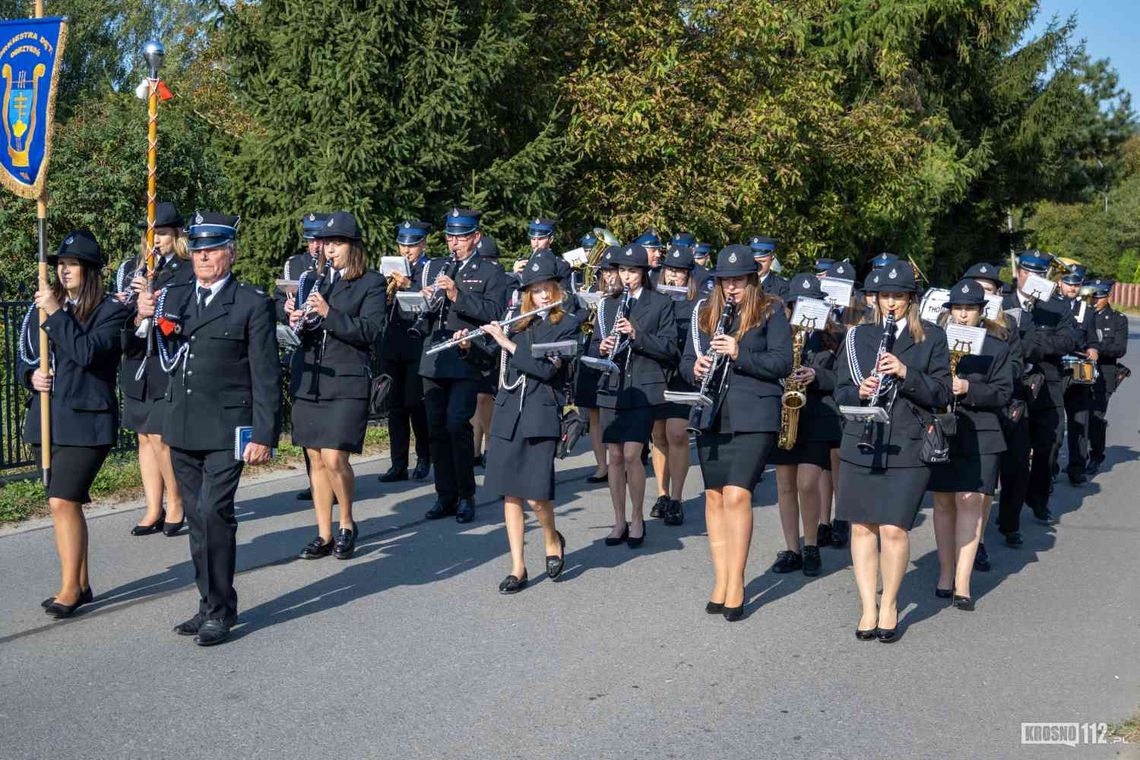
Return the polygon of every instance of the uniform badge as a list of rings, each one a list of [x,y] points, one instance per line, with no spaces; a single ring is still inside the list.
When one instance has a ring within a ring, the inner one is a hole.
[[[197,212],[194,219],[195,224],[202,224],[204,220],[203,216],[202,216],[201,212]]]
[[[968,293],[969,291],[968,285],[964,284],[961,289],[961,292],[964,294]]]
[[[539,264],[536,263],[532,265],[531,270],[537,272],[540,268]]]
[[[452,217],[456,218],[460,216],[460,212],[457,208],[453,208],[452,213]]]
[[[64,241],[65,245],[69,245],[73,244],[74,240],[74,237],[70,236]]]
[[[736,263],[737,259],[736,253],[732,252],[729,257],[728,261],[730,262],[728,263]]]
[[[898,271],[896,269],[892,268],[888,275],[889,279],[896,279],[898,275]]]

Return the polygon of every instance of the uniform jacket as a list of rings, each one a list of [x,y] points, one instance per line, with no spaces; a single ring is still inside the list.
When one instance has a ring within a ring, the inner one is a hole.
[[[949,352],[944,331],[937,326],[924,321],[925,339],[920,343],[913,342],[908,324],[904,325],[894,344],[892,353],[907,366],[907,378],[895,382],[895,396],[888,425],[875,425],[874,451],[868,454],[860,452],[857,445],[864,431],[864,423],[854,422],[845,423],[841,445],[841,459],[863,467],[879,469],[927,466],[919,458],[925,426],[932,413],[948,405],[951,399],[949,367]],[[850,357],[848,350],[849,341],[845,340],[840,350],[835,401],[840,405],[864,405],[851,371],[851,363],[855,362],[864,378],[871,376],[883,331],[882,324],[863,324],[854,328],[855,357]]]
[[[473,254],[463,264],[454,278],[459,295],[454,303],[445,299],[441,318],[432,318],[430,338],[424,341],[425,348],[450,339],[457,330],[476,328],[497,319],[506,308],[509,278],[505,277],[501,266]],[[480,375],[454,350],[446,350],[430,356],[424,354],[420,367],[420,376],[436,379],[477,379]],[[440,274],[444,272],[452,261],[451,257],[428,260],[425,280],[429,287]]]
[[[114,445],[119,425],[119,405],[115,390],[116,373],[121,349],[120,334],[130,311],[111,296],[99,304],[85,323],[80,324],[68,310],[60,309],[45,320],[44,327],[54,359],[55,375],[51,397],[52,444],[80,446]],[[40,444],[40,394],[33,392],[27,402],[23,440],[32,444]],[[37,352],[39,341],[39,310],[33,308],[26,334]],[[39,365],[20,362],[19,378],[25,387],[31,390],[31,375]]]
[[[501,352],[494,341],[476,339],[465,357],[479,366],[485,366],[488,361],[494,361],[492,372],[499,377],[501,354],[506,356],[506,369],[494,400],[495,406],[491,424],[491,436],[509,441],[520,435],[524,438],[558,438],[561,432],[561,410],[566,401],[567,380],[570,370],[568,361],[557,364],[544,358],[532,358],[531,345],[573,340],[578,336],[580,325],[576,317],[566,313],[558,324],[535,318],[521,333],[508,333],[517,346],[515,353]],[[507,389],[523,375],[527,380],[512,390]]]
[[[165,396],[168,377],[162,370],[156,349],[152,352],[151,359],[146,360],[147,339],[135,336],[134,316],[138,307],[132,306],[122,332],[122,364],[119,383],[124,395],[135,400],[158,400]],[[194,280],[193,266],[190,261],[181,260],[174,256],[155,273],[155,293],[171,285],[185,284]],[[120,265],[117,286],[120,292],[128,290],[131,276],[137,269],[136,258],[132,258]],[[145,361],[147,365],[145,372],[136,380],[138,369]]]
[[[680,354],[676,338],[676,323],[673,315],[674,301],[665,295],[643,288],[639,296],[632,304],[629,319],[634,326],[636,336],[618,355],[608,357],[618,365],[620,371],[600,378],[598,386],[598,407],[614,409],[639,408],[663,403],[668,368],[675,367]],[[622,299],[621,293],[604,299],[605,325],[596,325],[589,351],[591,356],[600,357],[600,342],[611,331],[616,321]]]
[[[1089,305],[1085,300],[1078,298],[1071,299],[1063,298],[1062,300],[1068,305],[1072,313],[1076,327],[1075,332],[1077,343],[1076,351],[1083,352],[1090,348],[1099,348],[1099,342],[1096,330],[1095,317],[1095,308]]]
[[[167,293],[163,311],[179,322],[179,332],[167,340],[171,354],[186,345],[185,356],[174,370],[167,392],[163,428],[163,441],[174,447],[198,451],[225,450],[233,448],[235,427],[253,425],[253,442],[273,447],[278,440],[281,405],[280,370],[272,301],[259,290],[239,282],[231,276],[200,316],[197,312],[196,283],[170,287]]]
[[[370,364],[373,347],[384,330],[387,317],[385,277],[374,271],[367,270],[358,278],[350,281],[339,276],[332,285],[326,276],[320,291],[329,305],[328,315],[315,326],[301,332],[301,345],[293,354],[290,376],[290,393],[292,397],[315,401],[326,399],[368,399],[370,389]]]
[[[696,302],[685,299],[673,301],[673,310],[676,327],[676,341],[678,356],[682,355],[686,344],[687,337],[691,329],[691,320]],[[688,382],[677,367],[667,368],[667,389],[675,391],[693,391],[697,389]]]
[[[839,442],[841,438],[841,419],[833,396],[837,380],[837,355],[838,345],[835,337],[821,330],[812,330],[805,340],[801,365],[815,370],[815,377],[806,389],[806,402],[800,413],[797,441],[820,441]]]
[[[1041,371],[1046,381],[1034,400],[1027,399],[1025,385],[1015,386],[1015,397],[1026,400],[1030,408],[1063,407],[1063,371],[1061,357],[1076,351],[1076,324],[1067,305],[1054,300],[1037,302],[1030,315],[1021,310],[1017,295],[1013,293],[1005,295],[1002,307],[1016,320],[1024,365],[1023,372]]]
[[[955,411],[957,418],[957,433],[952,442],[952,453],[966,456],[1001,453],[1007,449],[999,415],[1008,405],[1013,396],[1015,380],[1010,344],[988,333],[982,345],[982,354],[963,356],[958,363],[956,375],[970,384],[967,393],[958,397]]]
[[[777,305],[761,324],[750,329],[739,338],[739,356],[731,366],[717,424],[718,431],[725,433],[775,432],[779,430],[781,409],[780,398],[783,392],[781,381],[790,373],[792,365],[791,331],[783,308]],[[703,331],[698,333],[699,347],[694,341],[690,329],[681,363],[681,370],[687,381],[699,387],[702,382],[694,376],[694,365],[698,356],[707,352],[712,337]],[[734,334],[739,325],[739,315],[728,329],[729,334]]]

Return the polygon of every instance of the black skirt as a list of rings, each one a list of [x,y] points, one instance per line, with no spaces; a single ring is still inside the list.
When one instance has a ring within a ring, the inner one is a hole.
[[[781,449],[777,446],[773,448],[767,463],[774,465],[788,465],[811,464],[826,470],[831,470],[831,462],[830,453],[832,449],[832,443],[828,441],[806,441],[798,440],[790,450]]]
[[[709,431],[697,436],[697,452],[705,488],[718,490],[728,486],[736,486],[750,491],[754,489],[764,470],[769,456],[777,440],[777,433],[765,432],[729,434]]]
[[[851,522],[894,525],[908,530],[912,527],[927,488],[931,470],[927,467],[904,467],[875,470],[844,460],[840,468],[834,518]]]
[[[516,436],[511,440],[491,436],[487,449],[486,473],[483,488],[486,493],[504,497],[509,496],[531,500],[553,500],[555,495],[555,473],[554,466],[557,438],[526,438]]]
[[[84,504],[91,502],[89,490],[111,449],[111,445],[95,446],[69,446],[51,445],[52,457],[47,494],[48,498],[57,498]],[[41,457],[41,446],[32,445],[34,460],[38,467]]]
[[[980,493],[992,496],[996,490],[1001,454],[981,454],[970,457],[954,457],[947,463],[931,467],[931,475],[927,490],[934,492],[959,493]]]
[[[597,396],[600,377],[600,373],[580,363],[577,368],[574,403],[579,407],[591,409],[598,408]]]
[[[298,398],[293,400],[292,413],[292,441],[294,445],[311,449],[330,449],[355,453],[361,453],[367,425],[367,399],[326,399],[318,402]]]
[[[687,421],[692,407],[686,404],[671,402],[667,402],[653,407],[654,420],[682,419]]]
[[[122,427],[140,434],[161,434],[164,412],[166,403],[165,398],[150,400],[139,400],[124,396],[123,404]]]
[[[603,442],[616,444],[630,442],[647,443],[651,435],[654,418],[654,407],[650,406],[619,409],[600,408],[600,420]]]

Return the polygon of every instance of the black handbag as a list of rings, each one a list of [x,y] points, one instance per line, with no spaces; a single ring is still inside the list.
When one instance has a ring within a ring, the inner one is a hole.
[[[368,410],[369,419],[374,420],[386,418],[389,408],[389,398],[392,382],[392,378],[387,374],[382,374],[371,379]]]
[[[926,464],[942,464],[948,462],[950,458],[950,439],[956,434],[957,420],[956,415],[951,413],[933,415],[925,422],[920,455],[920,460]]]

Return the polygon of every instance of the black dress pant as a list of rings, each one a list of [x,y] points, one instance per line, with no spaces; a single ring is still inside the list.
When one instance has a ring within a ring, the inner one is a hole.
[[[1089,450],[1089,426],[1091,385],[1071,383],[1064,395],[1067,424],[1068,472],[1072,474],[1083,472],[1087,463]]]
[[[1115,366],[1102,367],[1102,375],[1092,387],[1090,395],[1090,410],[1088,424],[1090,455],[1094,458],[1099,460],[1105,457],[1107,419],[1106,414],[1111,395],[1107,388],[1103,373],[1107,371],[1115,372]]]
[[[237,522],[234,509],[234,498],[244,464],[241,460],[235,460],[232,449],[213,451],[192,451],[171,447],[171,460],[184,505],[185,515],[188,524],[190,550],[195,570],[195,578],[200,594],[199,613],[208,619],[222,619],[232,624],[237,618],[237,595],[233,583],[236,560],[236,536]]]
[[[1005,421],[1004,430],[1007,449],[1002,455],[1000,474],[1001,486],[999,504],[998,527],[1003,534],[1020,530],[1020,511],[1025,501],[1029,480],[1030,458],[1030,439],[1028,415],[1023,415],[1020,421],[1016,423]]]
[[[435,489],[441,502],[449,506],[464,498],[475,498],[473,429],[471,419],[476,409],[478,381],[469,379],[441,379],[423,378],[424,396],[429,433],[432,463],[435,470]]]
[[[399,469],[407,469],[409,465],[409,454],[411,436],[414,430],[417,461],[427,462],[431,460],[428,424],[423,398],[423,382],[418,373],[418,360],[415,362],[390,362],[385,365],[384,370],[392,379],[388,420],[390,455],[392,466]]]
[[[1032,449],[1028,487],[1024,502],[1033,509],[1038,510],[1047,507],[1050,495],[1050,487],[1053,476],[1053,465],[1056,460],[1064,430],[1065,421],[1063,407],[1044,406],[1031,410],[1029,421],[1030,445]]]

